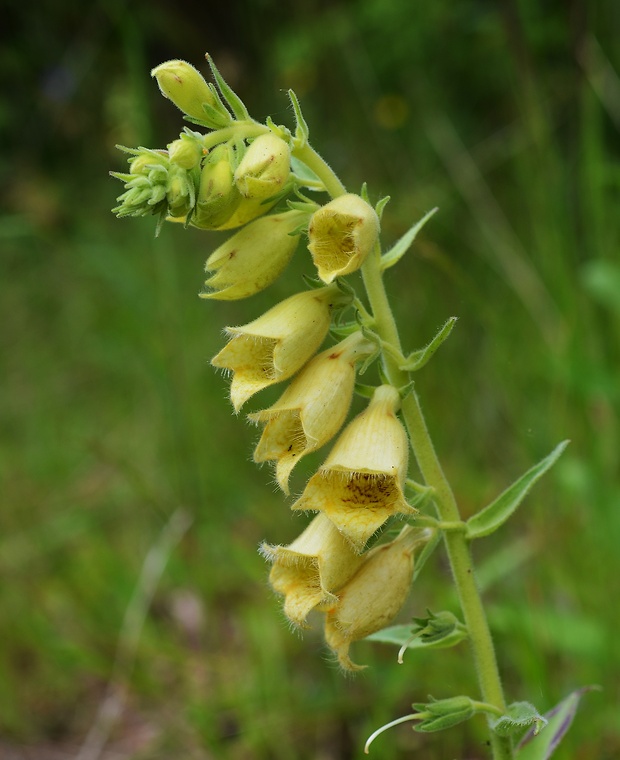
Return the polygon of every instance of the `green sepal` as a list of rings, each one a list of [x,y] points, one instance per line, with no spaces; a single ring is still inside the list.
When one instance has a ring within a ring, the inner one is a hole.
[[[542,716],[532,704],[528,702],[515,702],[508,706],[506,713],[496,719],[492,719],[490,723],[491,729],[498,735],[503,737],[512,736],[522,732],[523,730],[531,727],[535,735],[549,723],[546,718]]]
[[[371,206],[369,195],[368,192],[368,187],[367,182],[364,182],[361,187],[360,194],[359,194],[362,199]]]
[[[452,727],[471,718],[476,712],[474,701],[464,695],[441,700],[435,700],[431,697],[429,703],[414,703],[413,708],[425,716],[419,723],[414,724],[413,729],[418,732],[433,732]]]
[[[296,120],[295,137],[297,143],[296,147],[302,147],[307,144],[309,136],[309,127],[303,115],[299,101],[296,95],[292,89],[288,89],[288,93],[294,112]]]
[[[548,722],[544,730],[536,731],[535,727],[526,734],[518,745],[515,756],[516,760],[548,760],[555,750],[570,727],[577,710],[580,700],[584,693],[598,687],[589,686],[572,692],[561,702],[544,715],[544,719]]]
[[[443,343],[449,336],[457,320],[457,317],[450,317],[444,324],[429,343],[423,348],[412,353],[407,357],[405,362],[399,368],[406,371],[416,371],[425,366]]]
[[[211,56],[207,53],[206,58],[214,78],[224,99],[227,102],[236,118],[240,120],[251,120],[250,115],[244,103],[226,82],[215,65]]]
[[[360,376],[364,374],[371,365],[380,357],[381,353],[379,346],[376,346],[374,351],[366,357],[360,365],[358,369],[358,373]]]
[[[382,215],[384,210],[391,198],[390,196],[385,196],[379,200],[375,206],[375,210],[380,220],[382,219]]]
[[[356,322],[349,322],[341,324],[332,324],[329,331],[337,337],[341,337],[343,338],[348,336],[359,330],[359,324]]]
[[[383,272],[397,263],[408,250],[414,241],[418,233],[426,223],[439,209],[435,208],[430,211],[394,244],[386,253],[382,255],[380,267]]]
[[[304,163],[293,154],[291,157],[291,169],[298,181],[301,179],[302,185],[305,179],[309,182],[323,187],[323,184],[320,178]],[[317,188],[305,185],[309,190],[320,191],[318,187]]]
[[[359,396],[363,398],[370,399],[372,398],[376,389],[376,386],[368,385],[367,384],[355,383],[354,392]]]
[[[466,538],[471,539],[483,537],[492,533],[504,524],[515,511],[532,487],[557,460],[570,441],[566,440],[558,445],[549,455],[531,468],[500,495],[497,499],[467,520],[467,527]]]

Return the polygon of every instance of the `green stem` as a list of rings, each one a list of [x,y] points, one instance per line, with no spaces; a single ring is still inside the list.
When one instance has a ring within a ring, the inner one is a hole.
[[[463,531],[445,531],[443,535],[474,658],[482,699],[501,715],[507,710],[493,643],[482,601],[476,582],[468,544]],[[456,500],[435,452],[416,393],[413,389],[402,402],[402,412],[408,430],[413,451],[426,485],[435,489],[434,497],[440,521],[457,524],[461,519]],[[389,352],[383,351],[383,366],[389,382],[397,388],[406,386],[410,379],[409,373],[400,369],[396,356],[402,353],[400,338],[384,285],[381,268],[381,252],[378,244],[362,267],[362,275],[374,320],[374,329],[384,342],[391,345],[395,351]],[[326,163],[308,144],[296,151],[296,155],[309,166],[322,181],[332,197],[345,194],[345,188]],[[494,760],[513,760],[512,744],[509,738],[499,736],[491,731],[490,742]]]
[[[469,547],[462,531],[446,531],[443,535],[475,662],[482,699],[504,713],[506,706],[492,639],[481,598],[476,582]],[[433,446],[416,393],[413,389],[402,402],[402,411],[414,453],[426,485],[433,487],[435,491],[434,497],[441,522],[459,523],[461,519],[454,495],[442,469]],[[384,341],[391,343],[393,347],[402,352],[397,328],[384,287],[380,265],[380,253],[378,247],[363,265],[362,273],[368,297],[375,320],[375,330]],[[397,387],[405,386],[409,380],[408,373],[400,369],[392,355],[384,352],[383,359],[385,372],[391,384]],[[513,754],[510,739],[498,736],[491,731],[491,744],[494,760],[511,760]]]
[[[202,142],[204,147],[209,149],[232,138],[243,139],[257,136],[270,132],[269,128],[264,125],[257,122],[249,121],[236,121],[231,126],[220,129],[204,135]]]
[[[337,197],[346,193],[346,189],[339,179],[323,158],[307,143],[301,146],[292,148],[292,154],[312,170],[321,180],[326,190],[332,198]]]

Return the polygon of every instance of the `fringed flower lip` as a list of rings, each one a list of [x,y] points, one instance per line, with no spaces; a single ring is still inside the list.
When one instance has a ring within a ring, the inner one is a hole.
[[[363,559],[356,554],[329,520],[324,515],[317,515],[297,539],[287,546],[261,545],[261,553],[273,563],[269,578],[271,584],[275,591],[285,596],[284,611],[288,619],[296,626],[305,627],[308,613],[318,606],[334,604],[339,600],[335,593],[356,573]]]
[[[298,293],[286,299],[249,324],[239,327],[225,328],[231,340],[211,361],[213,366],[233,371],[230,395],[236,412],[253,395],[264,388],[291,377],[311,358],[321,345],[329,328],[332,309],[346,298],[342,291],[335,285]]]
[[[337,277],[351,273],[360,268],[376,244],[379,233],[379,220],[376,212],[368,203],[356,194],[345,194],[334,199],[317,210],[311,218],[308,231],[309,243],[308,247],[321,280],[329,284]]]
[[[283,491],[288,494],[288,482],[291,471],[301,458],[323,446],[340,430],[346,419],[354,391],[356,362],[372,353],[375,347],[359,331],[313,358],[293,380],[277,402],[267,409],[249,415],[249,420],[266,425],[254,453],[254,461],[259,462],[276,460],[276,478]]]
[[[428,540],[428,536],[406,526],[395,540],[372,549],[364,557],[364,561],[353,577],[339,590],[337,602],[330,608],[326,610],[324,631],[327,644],[337,656],[339,663],[344,670],[358,670],[364,667],[355,664],[349,657],[350,643],[364,638],[388,625],[400,611],[408,595],[411,584],[414,564],[414,550],[417,545]]]
[[[292,506],[293,510],[319,511],[329,518],[358,552],[362,551],[368,540],[392,515],[414,516],[418,511],[406,502],[403,491],[408,465],[408,441],[404,427],[395,414],[401,404],[398,391],[388,384],[377,388],[367,408],[350,423],[337,440],[325,462],[308,483],[302,495]]]

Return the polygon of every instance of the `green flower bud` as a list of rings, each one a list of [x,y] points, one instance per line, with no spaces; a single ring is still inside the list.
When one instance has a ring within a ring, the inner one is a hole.
[[[285,596],[284,611],[289,620],[295,625],[305,628],[305,620],[310,611],[320,605],[334,605],[339,599],[334,593],[355,574],[362,561],[349,547],[332,523],[321,514],[314,519],[297,539],[287,546],[274,546],[263,544],[261,550],[265,557],[274,563],[268,579],[275,591]]]
[[[254,198],[244,198],[239,192],[235,187],[239,202],[231,216],[216,229],[220,230],[233,229],[244,225],[264,215],[272,209],[278,201],[277,198],[268,202]]]
[[[394,514],[414,515],[417,511],[406,502],[403,491],[408,465],[408,439],[402,424],[395,414],[400,404],[399,392],[389,384],[377,388],[366,410],[351,421],[337,440],[323,465],[308,483],[301,497],[292,506],[293,510],[321,511],[329,517],[357,551],[362,551],[369,538]]]
[[[235,172],[235,182],[243,197],[263,200],[279,193],[283,188],[290,173],[290,147],[284,140],[272,133],[268,133],[259,136],[249,146]]]
[[[197,140],[191,137],[182,136],[168,145],[168,150],[170,162],[186,170],[190,170],[198,166],[203,155],[203,148]]]
[[[303,212],[291,210],[280,214],[266,216],[251,223],[244,227],[213,252],[206,263],[206,271],[216,273],[204,283],[214,291],[200,294],[202,298],[213,298],[221,300],[234,300],[248,297],[268,287],[281,273],[289,262],[297,246],[300,234],[292,234],[307,217]]]
[[[196,199],[195,186],[194,181],[190,174],[179,166],[171,164],[168,171],[168,176],[166,186],[166,197],[168,204],[168,214],[173,217],[185,217],[195,205]]]
[[[338,602],[326,611],[325,624],[326,643],[336,654],[341,667],[347,670],[358,670],[362,667],[352,662],[348,654],[350,643],[364,638],[388,625],[400,610],[408,595],[411,583],[414,563],[414,547],[420,540],[410,528],[405,528],[396,540],[373,549],[363,556],[364,562],[356,573],[338,592]]]
[[[346,194],[336,198],[316,211],[311,220],[308,231],[309,242],[308,246],[320,278],[327,283],[332,282],[336,277],[348,274],[360,268],[375,245],[379,234],[379,219],[374,209],[358,195]]]
[[[184,113],[198,120],[205,121],[206,114],[202,104],[215,108],[219,105],[204,78],[193,66],[182,60],[173,60],[162,63],[151,71],[151,76],[155,77],[163,95],[174,103]]]
[[[335,285],[323,288],[301,292],[286,299],[249,324],[240,327],[226,328],[232,340],[212,359],[212,366],[232,370],[231,400],[236,411],[253,395],[264,388],[291,377],[312,357],[323,341],[329,328],[332,308],[345,299],[342,293]]]
[[[267,409],[248,415],[252,421],[266,424],[263,433],[254,453],[254,460],[258,462],[276,460],[276,477],[281,488],[288,494],[288,478],[293,468],[302,457],[323,446],[337,433],[346,419],[354,391],[356,362],[371,353],[374,347],[357,331],[336,345],[324,351],[309,362],[294,379],[278,401]]]

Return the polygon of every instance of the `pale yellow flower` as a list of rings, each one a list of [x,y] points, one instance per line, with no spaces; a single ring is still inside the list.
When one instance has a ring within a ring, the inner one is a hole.
[[[374,209],[358,195],[346,194],[336,198],[317,210],[311,219],[308,231],[309,243],[308,247],[310,251],[319,276],[324,282],[329,283],[339,276],[346,275],[359,269],[377,242],[379,231],[379,219]]]
[[[338,601],[325,612],[325,633],[326,643],[335,653],[341,666],[347,670],[358,670],[363,667],[352,662],[349,656],[349,647],[351,642],[362,639],[390,624],[405,602],[411,585],[414,563],[414,547],[428,539],[428,535],[421,535],[407,526],[395,541],[376,547],[365,554],[363,563],[354,575],[338,592]]]
[[[286,299],[252,322],[244,326],[225,328],[232,340],[212,359],[213,366],[233,371],[231,400],[236,411],[254,394],[264,388],[291,377],[312,357],[322,343],[329,328],[332,308],[343,299],[343,294],[335,285],[301,292]]]
[[[284,611],[289,620],[297,626],[305,627],[306,618],[310,611],[318,606],[335,604],[338,598],[335,594],[353,575],[360,566],[362,560],[350,547],[330,521],[322,515],[317,515],[298,538],[287,546],[262,545],[261,551],[273,564],[269,578],[271,584],[275,591],[285,596]]]
[[[405,501],[403,490],[408,464],[408,439],[403,426],[395,414],[400,404],[399,394],[392,386],[386,385],[377,388],[368,407],[349,424],[337,440],[326,461],[308,483],[301,497],[293,506],[294,510],[320,511],[331,519],[356,550],[362,551],[369,538],[394,514],[413,515],[418,512]]]
[[[292,382],[277,402],[267,409],[248,415],[252,421],[265,423],[263,433],[254,453],[254,460],[258,462],[276,460],[276,475],[279,485],[287,494],[289,476],[296,463],[305,455],[320,448],[336,434],[346,419],[354,390],[356,361],[370,354],[374,346],[366,340],[360,332],[356,332],[335,346],[323,352],[310,361]]]
[[[212,253],[206,263],[205,270],[214,273],[204,284],[213,291],[199,294],[203,298],[212,298],[222,300],[231,300],[245,298],[262,290],[274,282],[288,264],[297,246],[300,234],[292,234],[307,216],[301,211],[290,210],[283,213],[265,216],[247,225],[227,240]]]

